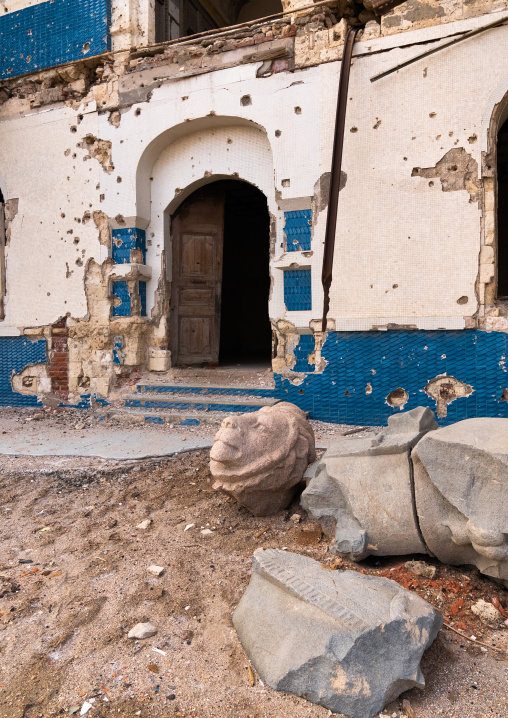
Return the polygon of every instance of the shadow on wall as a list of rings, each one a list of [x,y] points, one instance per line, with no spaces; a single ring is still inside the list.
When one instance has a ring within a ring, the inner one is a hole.
[[[475,417],[508,417],[507,385],[508,334],[500,332],[485,332],[473,330],[452,331],[331,332],[328,336],[321,353],[328,364],[322,373],[299,374],[300,384],[279,374],[275,376],[277,398],[294,403],[309,413],[311,418],[329,422],[371,426],[384,425],[393,413],[422,406],[438,412],[438,424],[445,425]],[[298,359],[297,367],[304,366],[299,345],[295,352]],[[312,349],[305,335],[305,348]]]

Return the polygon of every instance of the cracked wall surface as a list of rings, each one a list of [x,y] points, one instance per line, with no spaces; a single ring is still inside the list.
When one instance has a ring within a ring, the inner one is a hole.
[[[0,334],[24,334],[52,341],[50,328],[63,317],[68,334],[68,395],[96,392],[105,396],[131,367],[167,367],[172,260],[170,214],[194,189],[216,179],[234,178],[254,184],[266,195],[271,219],[271,275],[270,316],[278,338],[273,369],[285,374],[297,364],[295,353],[302,332],[314,332],[315,343],[306,356],[308,366],[325,373],[328,361],[320,355],[325,339],[318,330],[322,304],[320,277],[327,208],[336,93],[344,36],[343,9],[321,6],[262,25],[186,42],[115,53],[0,83],[0,185],[9,204],[6,319],[0,323]],[[446,51],[446,64],[438,53],[373,84],[369,78],[457,32],[476,27],[486,6],[479,3],[431,3],[422,2],[395,9],[389,16],[403,18],[382,34],[383,24],[365,15],[352,66],[330,312],[330,331],[452,330],[490,326],[480,315],[479,276],[485,286],[493,280],[494,246],[481,243],[485,177],[481,135],[495,89],[505,80],[505,27],[490,31]],[[111,232],[124,228],[146,231],[146,260],[136,248],[124,276],[113,262]],[[309,270],[311,278],[311,309],[287,310],[282,279],[288,270]],[[286,251],[285,213],[311,211],[311,250]],[[126,282],[133,316],[113,317],[113,280]],[[399,382],[382,396],[383,404],[396,409],[404,404],[408,388]],[[146,285],[146,317],[140,316],[139,277]],[[402,41],[391,31],[404,29]],[[428,9],[442,8],[436,17]]]

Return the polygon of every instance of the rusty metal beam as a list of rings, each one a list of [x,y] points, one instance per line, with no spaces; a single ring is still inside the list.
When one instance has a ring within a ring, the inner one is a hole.
[[[330,300],[329,293],[332,281],[333,262],[335,243],[342,162],[349,81],[353,48],[358,28],[349,27],[346,37],[341,65],[338,95],[335,131],[332,159],[330,190],[325,237],[325,241],[322,272],[322,282],[324,293],[322,324],[322,331],[325,333]]]

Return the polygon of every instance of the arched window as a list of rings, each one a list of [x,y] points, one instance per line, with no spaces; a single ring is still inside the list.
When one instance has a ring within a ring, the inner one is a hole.
[[[506,120],[499,131],[497,145],[497,183],[498,187],[497,208],[497,293],[498,299],[508,299],[508,120]]]

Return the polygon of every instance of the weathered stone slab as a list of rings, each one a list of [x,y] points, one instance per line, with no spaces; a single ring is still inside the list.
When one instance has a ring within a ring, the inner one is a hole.
[[[484,574],[503,580],[508,588],[508,419],[496,418],[476,418],[459,422],[426,435],[412,452],[417,510],[421,529],[427,545],[440,561],[453,565],[473,564]]]
[[[255,412],[229,417],[222,422],[210,454],[210,469],[215,482],[213,488],[232,496],[255,515],[270,515],[289,506],[307,467],[316,458],[314,433],[303,411],[294,405],[286,402],[280,402],[271,407],[265,407]]]
[[[319,462],[305,474],[310,481],[301,498],[301,504],[312,517],[320,520],[326,532],[335,530],[334,552],[348,554],[355,560],[360,560],[371,554],[383,555],[427,553],[416,522],[412,486],[411,449],[427,432],[438,428],[430,408],[419,408],[390,417],[386,428],[373,436],[365,438],[338,438]]]
[[[427,602],[388,579],[352,572],[323,570],[322,565],[310,558],[273,549],[255,551],[251,581],[233,616],[233,622],[245,650],[262,679],[275,689],[295,694],[335,712],[356,718],[373,718],[381,709],[404,691],[416,686],[424,687],[424,679],[419,666],[422,654],[435,638],[442,624],[442,618]]]

